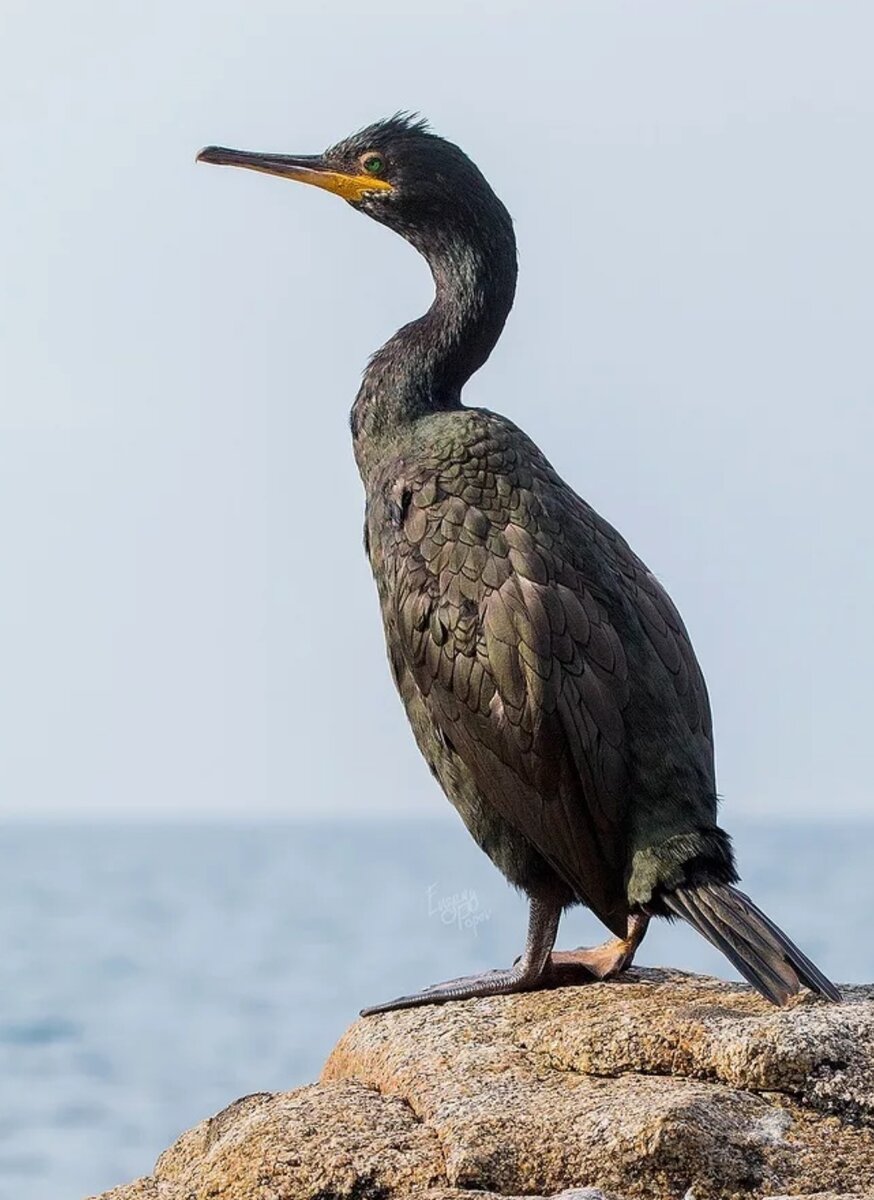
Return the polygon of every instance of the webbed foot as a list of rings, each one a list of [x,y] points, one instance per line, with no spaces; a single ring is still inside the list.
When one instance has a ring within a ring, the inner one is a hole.
[[[362,1016],[450,1001],[528,991],[540,985],[545,975],[551,949],[554,944],[561,912],[561,904],[555,901],[531,898],[525,952],[510,969],[489,971],[479,975],[463,977],[431,986],[413,994],[363,1009]]]
[[[361,1010],[361,1017],[379,1013],[431,1004],[440,1004],[449,1001],[515,993],[530,990],[537,987],[543,972],[538,975],[524,971],[522,959],[511,969],[487,971],[481,974],[463,977],[430,986],[415,993]]]
[[[613,978],[631,966],[636,951],[645,934],[650,918],[641,913],[629,915],[627,937],[612,939],[596,947],[588,948],[582,947],[572,951],[552,951],[544,975],[544,987],[568,986]]]

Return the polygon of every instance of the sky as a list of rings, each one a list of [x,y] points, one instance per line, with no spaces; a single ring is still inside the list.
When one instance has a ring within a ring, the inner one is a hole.
[[[346,422],[367,354],[431,302],[428,270],[404,242],[327,194],[271,177],[194,165],[202,144],[309,153],[396,109],[419,110],[476,160],[514,216],[521,255],[518,300],[498,350],[467,388],[466,400],[504,412],[532,434],[561,473],[622,532],[668,588],[691,631],[713,698],[723,812],[783,818],[871,813],[872,552],[874,121],[874,9],[863,0],[459,3],[126,2],[4,0],[0,23],[0,664],[0,803],[6,815],[148,817],[284,816],[327,812],[437,814],[447,806],[416,752],[387,672],[375,594],[361,548],[362,498]]]

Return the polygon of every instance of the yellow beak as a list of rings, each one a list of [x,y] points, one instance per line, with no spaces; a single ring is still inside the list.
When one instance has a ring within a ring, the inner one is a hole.
[[[223,165],[235,166],[279,176],[318,187],[338,195],[350,202],[358,201],[366,194],[381,191],[392,190],[391,184],[384,180],[362,173],[344,173],[328,168],[320,156],[293,156],[241,151],[210,145],[199,152],[195,161]]]

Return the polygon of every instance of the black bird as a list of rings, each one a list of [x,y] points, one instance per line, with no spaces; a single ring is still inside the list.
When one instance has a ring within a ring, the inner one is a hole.
[[[511,883],[531,899],[525,951],[512,967],[443,983],[364,1011],[371,1012],[611,977],[629,966],[652,916],[683,918],[720,949],[748,981],[773,1003],[784,1004],[803,985],[834,1001],[841,995],[810,960],[740,891],[729,836],[718,826],[711,720],[705,684],[682,620],[664,589],[619,534],[560,478],[534,442],[502,415],[461,404],[462,387],[493,351],[513,302],[518,270],[512,218],[478,169],[457,146],[431,133],[425,122],[402,113],[360,131],[320,155],[300,157],[205,148],[199,161],[244,167],[322,187],[401,235],[428,260],[437,291],[426,314],[402,328],[371,358],[352,409],[350,429],[366,497],[365,545],[379,593],[390,666],[420,750],[475,840]],[[601,947],[562,953],[552,951],[561,913],[574,904],[587,905],[615,936]]]

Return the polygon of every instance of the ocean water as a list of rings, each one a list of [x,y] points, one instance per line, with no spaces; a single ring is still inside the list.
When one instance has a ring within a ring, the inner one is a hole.
[[[361,1006],[440,979],[510,963],[522,948],[526,908],[453,820],[439,821],[344,821],[273,825],[7,825],[0,843],[0,1200],[75,1200],[148,1172],[157,1156],[181,1131],[248,1092],[288,1089],[315,1078],[331,1047]],[[860,917],[874,906],[874,825],[787,825],[731,822],[747,889],[835,980],[874,980],[874,943],[859,934]],[[661,924],[650,933],[637,960],[735,977],[727,963],[689,929]],[[582,911],[566,916],[558,944],[567,947],[601,940],[603,930]]]

